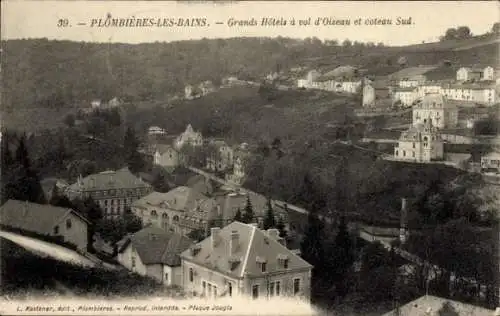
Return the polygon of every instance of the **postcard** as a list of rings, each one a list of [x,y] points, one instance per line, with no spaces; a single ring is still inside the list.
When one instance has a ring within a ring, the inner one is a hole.
[[[8,1],[1,1],[0,214],[0,315],[406,315],[500,315],[500,234],[498,216],[500,208],[500,6],[495,1],[334,1]]]

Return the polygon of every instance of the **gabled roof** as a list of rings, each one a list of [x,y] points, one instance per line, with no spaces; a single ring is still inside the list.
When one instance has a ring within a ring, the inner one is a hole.
[[[119,242],[121,246],[118,251],[121,253],[130,245],[136,250],[143,264],[147,265],[154,264],[164,264],[170,266],[179,266],[181,262],[179,255],[193,244],[193,241],[187,237],[175,232],[167,231],[154,226],[149,226],[131,235],[127,236]]]
[[[485,308],[447,299],[428,295],[430,296],[423,296],[400,307],[398,312],[394,310],[383,315],[384,316],[394,316],[398,315],[411,316],[434,315],[438,315],[438,311],[442,308],[443,304],[448,303],[461,316],[494,316],[494,310],[490,310]]]
[[[427,109],[431,110],[438,109],[457,109],[456,104],[452,102],[448,102],[446,98],[446,97],[441,94],[437,93],[432,93],[425,95],[422,99],[422,101],[418,103],[415,107],[417,109]]]
[[[55,226],[69,214],[72,214],[78,217],[88,224],[88,220],[74,210],[67,208],[58,207],[48,204],[40,204],[16,200],[9,200],[0,207],[0,223],[11,227],[20,228],[24,230],[46,234],[52,234]]]
[[[137,188],[142,187],[149,187],[151,186],[130,172],[128,168],[124,168],[116,171],[105,171],[100,173],[92,174],[78,181],[70,186],[69,187],[70,191],[89,190],[121,189]]]
[[[157,150],[159,154],[163,154],[168,151],[176,151],[174,147],[172,145],[162,144],[158,144],[154,147],[156,147],[156,152]]]
[[[153,192],[145,196],[140,199],[133,202],[133,205],[137,207],[147,207],[148,205],[155,206],[162,206],[167,207],[174,210],[183,211],[187,211],[194,208],[196,201],[200,201],[208,200],[209,198],[196,190],[185,186],[180,186],[169,191],[165,193]]]
[[[288,268],[286,271],[293,271],[312,268],[312,266],[303,259],[295,254],[265,232],[252,225],[239,222],[234,222],[219,230],[217,237],[215,247],[212,247],[212,235],[198,243],[199,251],[193,256],[192,250],[185,250],[180,257],[205,267],[230,275],[237,278],[241,278],[247,275],[250,277],[256,277],[279,271],[285,271],[278,263],[278,259],[283,258],[288,259]],[[230,239],[233,232],[238,234],[238,240],[237,247],[231,256],[230,252]],[[266,272],[262,272],[258,261],[266,261]],[[232,260],[239,262],[232,270],[230,261]]]

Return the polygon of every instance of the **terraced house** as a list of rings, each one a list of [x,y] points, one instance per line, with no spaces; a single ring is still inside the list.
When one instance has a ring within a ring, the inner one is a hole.
[[[299,256],[293,253],[281,244],[276,228],[265,231],[258,229],[255,224],[244,224],[240,222],[234,222],[221,229],[216,227],[211,229],[211,235],[181,254],[182,266],[182,285],[185,290],[199,296],[211,298],[226,296],[247,296],[255,299],[285,296],[293,296],[307,300],[310,300],[310,287],[312,266]]]
[[[125,209],[129,208],[133,202],[148,194],[153,191],[152,186],[145,182],[140,178],[131,173],[127,167],[116,171],[107,171],[87,176],[83,178],[80,176],[76,182],[68,187],[65,192],[69,199],[79,198],[84,199],[90,197],[98,204],[104,212],[104,216],[108,218],[117,218],[123,215]]]

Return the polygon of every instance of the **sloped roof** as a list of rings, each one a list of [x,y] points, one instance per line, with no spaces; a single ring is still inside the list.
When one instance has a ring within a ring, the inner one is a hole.
[[[485,308],[464,303],[429,295],[427,296],[423,296],[400,307],[398,312],[394,310],[383,315],[384,316],[392,316],[401,315],[410,316],[433,315],[438,315],[437,312],[442,308],[443,304],[447,302],[457,311],[460,316],[494,316],[494,310],[490,310]]]
[[[431,93],[426,95],[421,99],[423,100],[416,105],[415,104],[415,108],[420,109],[457,109],[456,104],[451,102],[447,101],[446,97],[441,94],[437,93]]]
[[[218,204],[221,208],[221,214],[222,218],[226,220],[234,218],[239,207],[242,212],[246,206],[247,200],[247,192],[225,192],[221,194],[218,194],[215,198]],[[257,216],[263,216],[267,208],[267,199],[263,196],[254,192],[248,191],[248,192],[254,213]]]
[[[303,259],[295,254],[265,232],[252,225],[239,222],[234,222],[219,230],[217,234],[215,248],[212,247],[212,235],[198,243],[199,251],[194,257],[191,251],[187,250],[182,253],[181,257],[205,267],[214,270],[240,278],[247,274],[251,277],[255,277],[284,270],[278,263],[278,258],[288,258],[288,267],[287,271],[306,269],[313,267]],[[230,239],[233,232],[238,234],[238,243],[236,249],[232,255],[230,253]],[[258,260],[267,262],[266,272],[262,272],[259,267]],[[230,260],[236,260],[240,263],[232,270],[231,268]]]
[[[54,226],[58,224],[67,214],[71,213],[88,223],[88,220],[72,209],[59,207],[48,204],[40,204],[17,200],[8,200],[5,204],[0,207],[0,223],[9,226],[43,234],[52,234]]]
[[[163,205],[168,208],[180,211],[184,211],[194,208],[196,200],[205,200],[209,198],[197,191],[191,188],[184,186],[180,186],[165,193],[153,192],[149,194],[134,202],[133,203],[134,206],[145,207],[148,205],[158,206]]]
[[[195,175],[188,179],[186,186],[192,188],[192,189],[197,191],[202,194],[207,195],[211,195],[214,191],[213,185],[212,185],[211,181],[204,176],[202,175]]]
[[[193,241],[187,237],[175,232],[163,230],[163,229],[153,226],[149,226],[131,235],[127,236],[120,241],[121,246],[118,252],[123,252],[130,244],[136,250],[141,259],[142,263],[146,265],[153,264],[165,264],[169,266],[179,266],[181,262],[179,255],[193,244]]]
[[[116,171],[105,171],[100,173],[92,174],[69,186],[69,189],[73,191],[86,190],[101,190],[113,188],[118,189],[134,188],[145,187],[149,187],[151,186],[130,172],[128,168],[124,168]]]
[[[404,141],[416,139],[414,140],[419,140],[420,138],[421,133],[438,133],[438,131],[431,123],[427,121],[427,122],[411,126],[409,129],[401,133],[399,140],[406,140]]]
[[[154,147],[156,147],[156,151],[160,152],[159,153],[159,154],[163,154],[168,151],[171,150],[175,151],[174,147],[172,145],[164,144],[158,144]]]

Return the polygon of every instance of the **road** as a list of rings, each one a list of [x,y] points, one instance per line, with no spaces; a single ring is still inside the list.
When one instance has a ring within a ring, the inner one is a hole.
[[[0,237],[7,239],[20,246],[38,255],[45,257],[50,257],[57,260],[80,265],[87,267],[95,267],[96,263],[83,256],[77,252],[67,248],[51,243],[13,233],[0,230]]]

